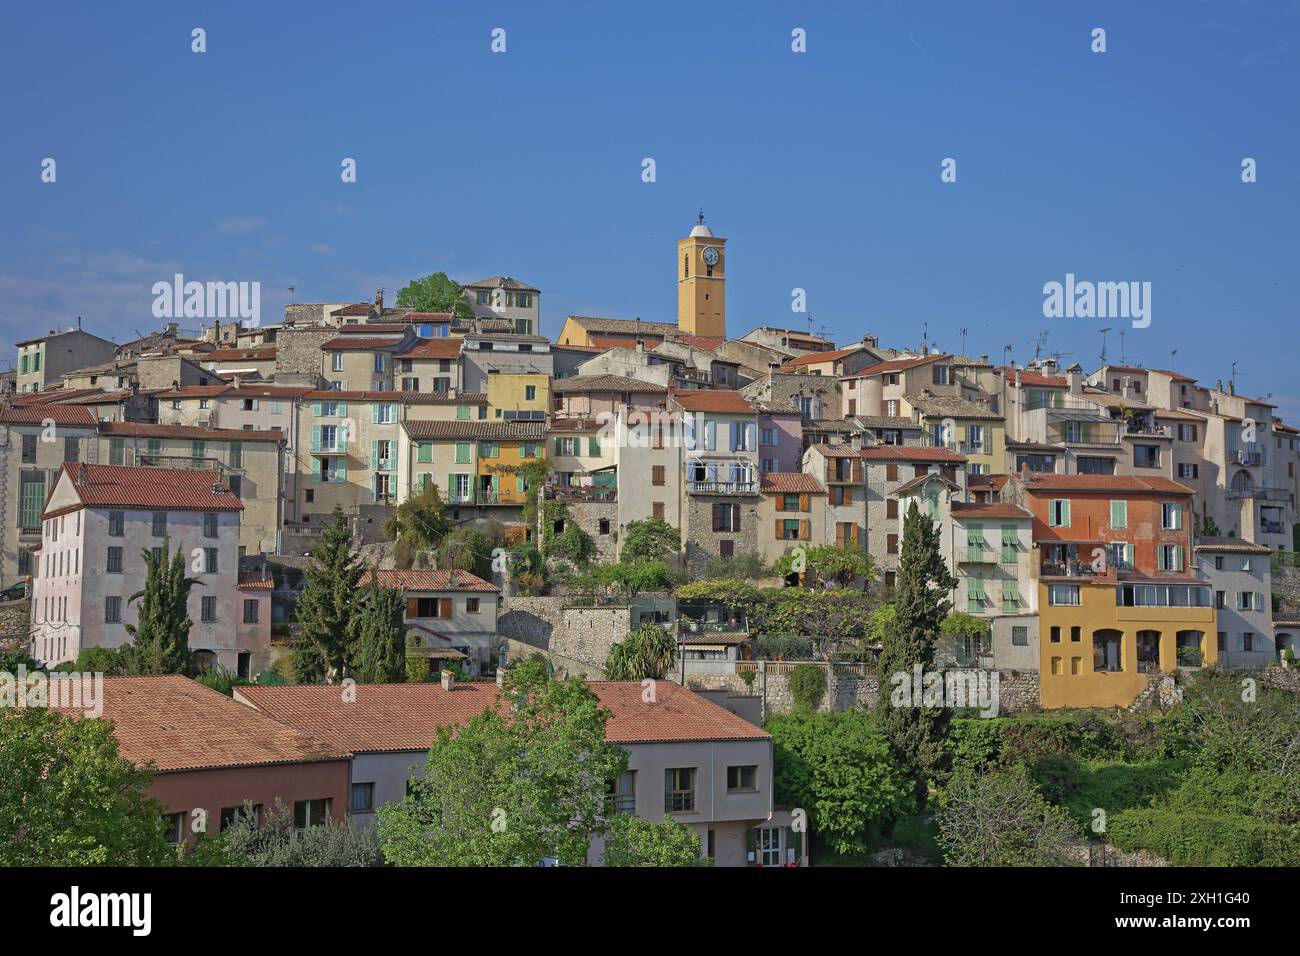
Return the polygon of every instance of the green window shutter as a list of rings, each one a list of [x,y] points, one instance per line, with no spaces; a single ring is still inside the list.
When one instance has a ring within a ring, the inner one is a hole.
[[[1158,570],[1169,570],[1166,555],[1166,550],[1164,546],[1160,546],[1158,549]]]
[[[337,473],[339,482],[347,482],[346,457],[341,457],[337,459],[338,463]]]
[[[379,446],[378,440],[372,440],[371,455],[370,461],[372,469],[377,468],[379,459],[378,444]]]
[[[983,527],[981,523],[972,523],[967,526],[967,546],[969,550],[978,551],[983,549],[984,541]]]
[[[377,473],[372,472],[370,476],[370,489],[372,501],[377,501],[377,491],[378,477]]]
[[[1124,543],[1124,558],[1126,566],[1130,568],[1133,566],[1134,554],[1134,549],[1132,543]]]
[[[1183,549],[1181,545],[1175,545],[1173,554],[1174,566],[1173,570],[1181,571],[1184,567],[1183,553]]]
[[[312,482],[320,482],[321,478],[321,461],[318,457],[312,456]]]
[[[1127,527],[1127,501],[1121,500],[1111,500],[1111,507],[1110,524],[1113,529],[1122,529]]]
[[[601,448],[599,438],[595,436],[590,436],[588,440],[588,448],[589,456],[593,457],[597,457],[601,455]]]
[[[372,423],[378,423],[380,418],[379,411],[380,403],[370,403],[371,419]]]
[[[317,425],[313,425],[312,430],[312,450],[317,451],[321,450],[321,426]]]
[[[346,418],[348,413],[347,408],[347,403],[341,400],[338,404],[338,411],[337,413],[340,418]]]
[[[432,447],[431,443],[426,442],[422,442],[417,445],[417,461],[420,463],[431,463],[432,459]]]
[[[1063,501],[1063,518],[1062,527],[1070,527],[1071,523],[1071,518],[1070,514],[1071,510],[1070,506],[1071,504],[1068,499]]]
[[[1002,600],[1004,605],[1014,605],[1018,603],[1019,599],[1019,589],[1018,582],[1014,580],[1003,580],[1002,585]]]
[[[320,417],[321,413],[321,401],[312,401],[312,413],[314,417]]]
[[[468,406],[462,405],[458,405],[456,414],[457,420],[469,420],[470,416],[470,410]]]
[[[558,438],[554,438],[554,454],[557,456],[561,456],[563,454],[562,447],[562,439]]]
[[[522,494],[526,491],[525,486],[525,481],[522,475],[516,475],[516,488],[517,492]]]
[[[1183,526],[1182,517],[1183,508],[1179,505],[1175,505],[1173,515],[1174,513],[1174,530],[1181,530]]]

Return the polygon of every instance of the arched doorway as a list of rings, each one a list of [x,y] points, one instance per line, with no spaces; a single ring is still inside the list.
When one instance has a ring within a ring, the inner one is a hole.
[[[214,667],[217,662],[216,653],[205,649],[194,650],[191,654],[191,665],[196,673],[202,673]]]
[[[1122,671],[1122,632],[1115,629],[1101,629],[1093,632],[1094,672],[1117,672]]]
[[[1253,489],[1254,484],[1253,479],[1249,472],[1242,470],[1238,470],[1233,476],[1230,483],[1231,490],[1241,492],[1247,492]]]
[[[1147,674],[1158,673],[1160,669],[1160,641],[1161,633],[1156,630],[1141,630],[1136,634],[1138,672]]]
[[[1176,639],[1176,646],[1177,662],[1179,666],[1190,667],[1201,667],[1203,662],[1203,650],[1204,632],[1197,630],[1182,630],[1177,632]]]

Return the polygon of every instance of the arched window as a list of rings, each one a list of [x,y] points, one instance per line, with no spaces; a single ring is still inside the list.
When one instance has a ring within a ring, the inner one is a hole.
[[[1093,668],[1094,672],[1118,672],[1122,670],[1122,632],[1114,629],[1101,629],[1093,632],[1094,664]]]

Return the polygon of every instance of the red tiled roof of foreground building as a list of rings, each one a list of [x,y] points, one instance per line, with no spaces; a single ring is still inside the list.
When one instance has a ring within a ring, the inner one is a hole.
[[[860,370],[852,375],[844,376],[845,380],[852,379],[870,377],[886,373],[906,370],[943,359],[951,359],[950,355],[932,355],[928,356],[892,360],[876,364]]]
[[[236,699],[306,733],[352,752],[426,750],[434,740],[438,726],[458,727],[498,703],[498,689],[492,681],[457,682],[449,692],[436,683],[402,684],[360,684],[355,687],[355,700],[344,702],[336,687],[325,685],[248,686],[235,688]],[[613,714],[606,726],[606,740],[613,743],[743,740],[769,740],[771,735],[701,696],[668,681],[658,681],[654,702],[643,701],[644,689],[640,681],[615,682],[597,681],[587,685]]]
[[[856,344],[833,351],[815,352],[799,356],[784,363],[777,371],[784,372],[802,367],[836,361],[863,350],[865,346],[861,344]]]
[[[951,506],[954,518],[977,517],[1019,518],[1024,519],[1032,518],[1032,514],[1021,506],[1011,503],[999,502],[979,503],[953,502]]]
[[[103,678],[103,717],[112,720],[121,756],[140,767],[150,763],[159,772],[340,760],[347,758],[349,753],[179,675],[108,677]],[[76,708],[62,708],[72,714]]]
[[[461,591],[500,592],[498,587],[466,570],[392,569],[378,569],[378,586],[386,588],[421,591]],[[366,571],[360,580],[360,586],[369,586],[371,573]]]
[[[769,472],[761,476],[760,491],[765,494],[826,494],[825,488],[810,474],[799,472]]]
[[[403,358],[453,359],[460,357],[463,339],[448,337],[446,338],[420,339],[404,351],[397,353]]]
[[[62,471],[72,479],[71,486],[83,506],[101,508],[213,511],[240,511],[243,506],[239,499],[225,487],[219,472],[212,470],[178,469],[75,463],[64,463]],[[55,512],[46,512],[42,517],[52,516]]]
[[[694,412],[707,412],[741,414],[752,414],[755,410],[740,392],[732,390],[690,390],[673,392],[670,396],[683,410]]]

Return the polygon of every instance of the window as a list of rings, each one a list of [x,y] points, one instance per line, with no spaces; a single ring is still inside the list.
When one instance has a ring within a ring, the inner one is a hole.
[[[235,825],[242,818],[247,817],[255,822],[260,819],[262,804],[246,806],[228,807],[220,809],[219,828],[223,831]]]
[[[665,483],[665,466],[661,465],[656,465],[652,467],[652,484],[655,486],[663,486]]]
[[[477,598],[468,598],[466,601],[466,612],[469,613],[476,614],[480,612],[481,603],[481,599]]]
[[[728,766],[727,771],[727,788],[729,792],[746,791],[755,791],[757,787],[757,765],[742,765],[740,766]]]
[[[179,846],[183,838],[183,813],[178,812],[163,815],[164,828],[168,844],[174,847]]]
[[[218,548],[205,548],[205,572],[211,574],[218,573]]]
[[[331,371],[340,372],[343,370],[343,353],[339,352],[331,352]]]
[[[329,815],[330,800],[326,798],[313,800],[296,801],[294,805],[294,827],[299,830],[311,827],[324,825]]]
[[[1048,525],[1054,527],[1070,527],[1070,500],[1056,499],[1048,501]]]
[[[243,603],[243,622],[246,624],[254,624],[258,622],[260,601],[256,599],[245,599]]]
[[[1180,505],[1175,503],[1162,503],[1162,528],[1166,530],[1182,530],[1182,509]]]
[[[1133,450],[1134,458],[1134,467],[1145,468],[1161,468],[1160,445],[1135,445]]]
[[[776,444],[776,432],[775,428],[764,428],[760,430],[760,445],[773,446]]]
[[[1016,646],[1027,646],[1029,642],[1028,639],[1028,630],[1027,626],[1012,626],[1012,643]],[[1058,633],[1058,641],[1059,639],[1059,631]]]
[[[110,596],[105,598],[105,614],[104,619],[105,623],[121,623],[121,596]]]
[[[166,535],[167,512],[154,512],[152,515],[152,521],[151,532],[153,537],[162,537]]]
[[[739,504],[715,503],[712,507],[712,530],[716,532],[740,532],[740,508]]]
[[[525,401],[531,402],[536,400],[536,386],[532,385],[525,385]]]
[[[695,808],[694,777],[696,768],[674,768],[665,770],[665,812],[692,812]]]
[[[773,867],[781,865],[781,837],[782,827],[763,827],[756,830],[755,845],[758,865],[764,867]]]
[[[119,537],[123,536],[124,530],[124,513],[120,511],[110,511],[108,517],[108,536]]]
[[[218,534],[217,513],[205,513],[203,520],[203,535],[207,538],[216,538]]]
[[[598,533],[601,535],[606,535],[610,534],[611,526],[609,518],[600,518],[598,524]]]
[[[614,780],[610,781],[608,791],[612,811],[618,813],[635,814],[636,806],[635,792],[636,770],[630,770],[621,774]]]
[[[351,784],[350,811],[354,813],[367,813],[374,811],[374,782],[363,782]]]
[[[1078,474],[1090,474],[1113,475],[1115,471],[1115,458],[1110,458],[1082,456],[1076,459],[1076,469]]]
[[[665,515],[665,502],[652,502],[652,517],[660,519],[664,519]]]
[[[1048,589],[1049,605],[1058,606],[1080,606],[1080,587],[1076,584],[1051,584]]]
[[[201,617],[200,619],[202,623],[214,623],[217,619],[217,600],[215,596],[203,596],[201,599]]]
[[[1198,465],[1194,463],[1179,463],[1177,471],[1178,477],[1186,479],[1194,479],[1199,477]]]
[[[1124,500],[1112,500],[1110,503],[1110,525],[1112,529],[1126,529],[1128,526],[1127,521],[1128,513],[1127,508],[1128,502]]]
[[[122,573],[123,569],[123,548],[119,546],[111,546],[107,548],[106,571],[109,573]]]
[[[1178,437],[1180,441],[1193,442],[1197,441],[1197,427],[1193,424],[1180,424],[1177,426],[1178,432]]]

